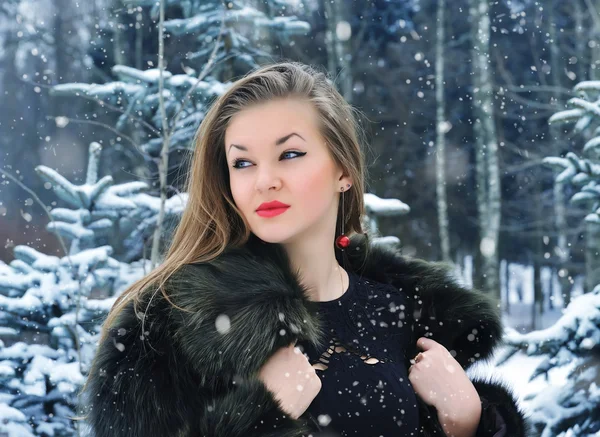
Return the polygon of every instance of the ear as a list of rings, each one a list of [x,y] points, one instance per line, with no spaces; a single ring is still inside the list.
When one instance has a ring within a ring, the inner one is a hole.
[[[339,177],[338,180],[338,189],[343,187],[345,189],[342,191],[346,191],[349,189],[353,186],[353,182],[350,177],[342,172]]]

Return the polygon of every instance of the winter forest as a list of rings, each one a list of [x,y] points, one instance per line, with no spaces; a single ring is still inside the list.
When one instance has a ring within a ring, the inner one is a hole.
[[[459,280],[499,299],[505,325],[504,343],[492,361],[472,371],[499,373],[514,387],[538,437],[600,436],[600,0],[255,0],[0,0],[0,417],[0,436],[87,436],[86,424],[72,419],[79,414],[78,392],[85,380],[103,321],[121,291],[156,266],[186,204],[183,183],[195,133],[211,102],[240,77],[261,64],[279,60],[293,60],[324,67],[345,99],[361,111],[360,123],[366,133],[369,190],[364,195],[368,214],[364,226],[376,243],[397,247],[403,255],[451,263]]]

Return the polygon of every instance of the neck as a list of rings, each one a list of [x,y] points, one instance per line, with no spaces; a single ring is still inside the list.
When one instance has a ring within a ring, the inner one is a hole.
[[[292,267],[301,273],[301,282],[308,287],[309,299],[313,301],[329,301],[340,297],[348,287],[349,280],[347,272],[339,264],[335,256],[334,239],[333,235],[323,238],[313,234],[312,236],[299,238],[295,242],[284,245],[289,256]]]

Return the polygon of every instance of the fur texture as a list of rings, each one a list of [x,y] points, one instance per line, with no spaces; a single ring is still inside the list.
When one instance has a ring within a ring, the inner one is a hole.
[[[136,314],[132,304],[120,314],[107,339],[98,346],[95,365],[90,373],[87,393],[88,419],[96,437],[149,437],[153,436],[208,437],[288,437],[318,435],[319,426],[303,415],[296,421],[285,414],[277,401],[255,374],[277,349],[299,340],[308,341],[318,347],[324,346],[324,334],[301,277],[291,269],[289,259],[281,245],[264,243],[253,236],[243,248],[231,248],[210,263],[188,265],[178,271],[166,285],[166,291],[175,304],[191,311],[186,313],[171,306],[160,293],[150,290]],[[392,285],[409,296],[412,307],[408,313],[414,316],[413,346],[405,355],[411,358],[417,354],[416,339],[427,336],[444,345],[465,370],[476,361],[488,359],[502,339],[501,319],[495,302],[484,294],[459,286],[444,265],[404,257],[387,248],[372,245],[365,235],[353,235],[350,246],[337,259],[343,266],[368,278]],[[526,419],[509,387],[500,381],[473,381],[484,402],[484,412],[477,437],[520,437],[526,435]],[[444,436],[434,410],[419,399],[421,436]],[[496,411],[504,418],[505,434],[494,434]]]

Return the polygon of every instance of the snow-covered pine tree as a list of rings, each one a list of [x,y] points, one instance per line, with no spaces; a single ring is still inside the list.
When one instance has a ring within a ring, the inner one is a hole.
[[[509,328],[505,336],[506,348],[504,354],[498,360],[497,364],[501,365],[517,352],[521,351],[529,356],[539,356],[544,358],[531,375],[529,381],[543,378],[543,388],[526,398],[529,419],[537,436],[546,437],[586,437],[598,435],[600,426],[600,284],[592,292],[581,295],[573,299],[566,309],[562,317],[552,326],[546,329],[523,334]]]
[[[168,0],[168,11],[176,12],[184,18],[172,18],[166,17],[164,27],[167,34],[166,43],[176,45],[169,48],[169,53],[185,53],[182,74],[174,74],[167,70],[163,71],[165,108],[168,128],[172,133],[169,138],[170,153],[191,148],[194,133],[204,116],[210,103],[230,86],[230,80],[246,73],[260,63],[272,60],[269,36],[276,32],[282,41],[288,41],[295,35],[306,35],[310,29],[309,23],[285,14],[293,8],[289,1],[271,0],[264,2],[266,12],[235,1],[206,0],[200,1]],[[140,150],[150,165],[154,164],[159,157],[163,139],[163,122],[159,105],[159,68],[140,70],[129,66],[116,64],[112,68],[112,72],[119,80],[102,84],[74,83],[59,84],[53,87],[50,94],[58,96],[74,96],[83,95],[114,106],[124,111],[119,117],[115,127],[119,132],[128,132],[131,123],[138,123],[136,129],[141,130],[134,136],[140,139]],[[132,13],[139,7],[150,9],[150,15],[157,20],[160,2],[152,0],[127,0],[123,2],[131,7]],[[209,66],[209,74],[199,78],[205,66]],[[144,57],[156,58],[156,53]]]
[[[577,191],[571,199],[571,204],[581,204],[589,210],[589,214],[585,217],[586,233],[586,283],[585,287],[586,291],[591,291],[600,281],[600,99],[600,81],[584,81],[575,86],[574,91],[580,95],[568,101],[575,109],[561,111],[552,116],[548,122],[553,123],[575,122],[574,131],[581,134],[586,141],[581,153],[582,157],[572,152],[567,153],[566,157],[548,157],[543,162],[561,171],[556,180],[574,187]]]
[[[363,228],[371,237],[373,244],[380,244],[388,246],[395,249],[399,248],[401,242],[399,238],[394,236],[382,236],[379,227],[378,219],[381,217],[390,217],[404,215],[410,213],[410,207],[405,203],[397,199],[383,199],[371,193],[364,193],[364,199],[366,214],[363,218]]]
[[[527,399],[531,422],[537,435],[544,437],[585,437],[600,433],[600,278],[597,272],[600,267],[600,243],[598,230],[600,219],[600,81],[583,81],[573,88],[580,95],[568,101],[574,108],[556,113],[549,119],[550,123],[575,122],[575,131],[583,134],[587,140],[581,153],[584,157],[570,151],[565,157],[546,157],[544,163],[560,171],[556,178],[558,182],[570,185],[576,191],[570,200],[571,204],[581,204],[589,208],[589,213],[585,218],[588,236],[586,257],[589,291],[573,299],[560,319],[550,328],[525,334],[510,330],[505,337],[507,348],[497,364],[502,364],[520,350],[528,355],[545,357],[530,376],[530,381],[545,377],[545,387]]]
[[[143,182],[131,182],[115,185],[109,175],[98,179],[98,165],[101,149],[99,143],[91,143],[86,182],[81,185],[74,185],[54,170],[44,166],[36,167],[38,174],[51,185],[55,192],[69,207],[56,207],[48,212],[52,219],[47,230],[57,233],[65,244],[65,256],[47,255],[24,245],[15,247],[13,261],[0,267],[0,390],[0,432],[12,437],[45,436],[72,436],[76,434],[72,418],[77,414],[77,396],[95,352],[97,337],[101,324],[120,292],[149,270],[149,261],[142,259],[130,260],[130,248],[155,220],[161,200],[143,192],[149,187]],[[167,216],[179,217],[188,197],[182,194],[170,198],[166,205]]]
[[[122,111],[116,123],[116,130],[124,133],[118,137],[118,141],[127,141],[137,149],[141,160],[150,171],[138,174],[149,182],[151,193],[164,191],[167,198],[179,192],[178,184],[181,159],[175,159],[170,155],[186,156],[193,146],[193,137],[211,102],[231,85],[229,79],[247,73],[249,69],[258,66],[258,62],[270,60],[271,54],[259,46],[275,31],[283,41],[297,34],[306,34],[310,29],[309,24],[294,17],[284,15],[293,9],[289,1],[271,0],[264,3],[266,13],[237,2],[170,0],[166,2],[167,10],[184,18],[165,18],[164,28],[168,36],[164,38],[166,45],[174,41],[169,53],[186,53],[183,73],[174,74],[164,68],[161,94],[160,68],[141,70],[125,65],[114,65],[111,72],[120,80],[103,84],[71,83],[55,85],[50,91],[54,96],[81,95]],[[122,0],[134,14],[137,8],[147,8],[154,19],[158,18],[161,2],[142,0]],[[154,244],[152,262],[158,262],[158,244]],[[167,161],[162,156],[163,143],[168,146]],[[160,172],[165,172],[166,184],[161,188]],[[160,94],[164,101],[164,116],[160,106]],[[131,252],[130,260],[142,254]],[[153,60],[157,54],[149,54]],[[186,44],[177,46],[183,40]]]

